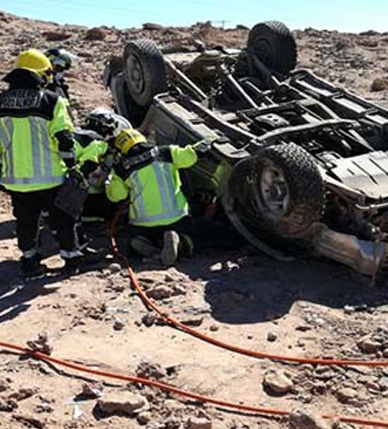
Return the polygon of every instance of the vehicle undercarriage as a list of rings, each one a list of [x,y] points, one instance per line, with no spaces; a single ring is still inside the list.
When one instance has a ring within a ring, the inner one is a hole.
[[[183,174],[184,189],[195,213],[202,215],[209,203],[221,202],[227,216],[244,237],[262,251],[280,259],[287,259],[291,250],[302,248],[345,264],[375,280],[383,277],[388,253],[388,111],[326,81],[309,70],[296,68],[297,51],[294,39],[287,27],[277,21],[257,24],[250,32],[246,48],[238,50],[221,47],[208,51],[199,42],[193,51],[162,53],[151,40],[137,40],[128,42],[122,58],[112,59],[105,71],[105,83],[111,89],[117,110],[158,144],[172,143],[183,145],[206,138],[214,141],[208,155]]]

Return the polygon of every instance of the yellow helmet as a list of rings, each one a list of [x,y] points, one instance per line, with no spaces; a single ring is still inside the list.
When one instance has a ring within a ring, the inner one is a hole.
[[[33,72],[37,74],[46,80],[46,84],[50,80],[53,72],[52,65],[49,59],[41,52],[35,49],[30,49],[20,53],[17,58],[16,63],[16,68],[26,69]]]
[[[139,143],[146,143],[147,141],[144,135],[135,129],[131,129],[123,129],[116,138],[114,144],[121,152],[125,154],[135,145]]]

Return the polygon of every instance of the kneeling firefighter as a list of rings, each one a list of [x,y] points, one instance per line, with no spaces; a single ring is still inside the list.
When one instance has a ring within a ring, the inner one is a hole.
[[[76,248],[76,239],[74,231],[74,218],[56,206],[56,199],[67,176],[79,181],[79,174],[75,169],[74,142],[72,133],[73,127],[66,108],[66,104],[63,98],[45,88],[52,75],[52,66],[48,58],[42,53],[33,48],[18,54],[15,67],[3,80],[9,84],[9,89],[0,93],[0,153],[2,164],[0,182],[11,196],[14,216],[16,217],[16,229],[19,248],[22,252],[21,265],[22,272],[28,277],[43,274],[47,268],[42,263],[37,247],[37,235],[41,211],[48,210],[55,222],[60,245],[60,253],[65,262],[65,269],[70,269],[81,256]]]
[[[166,146],[156,146],[148,141],[141,133],[133,129],[127,129],[122,131],[116,139],[115,144],[122,154],[121,161],[114,166],[114,173],[106,189],[108,198],[115,202],[129,198],[129,222],[130,226],[129,235],[129,244],[131,248],[144,256],[155,256],[159,254],[164,265],[169,266],[175,263],[179,256],[190,256],[192,252],[192,242],[187,233],[190,228],[188,224],[189,216],[189,206],[181,187],[181,182],[179,170],[193,166],[198,161],[198,155],[206,151],[210,146],[210,142],[204,141],[182,147],[174,145]]]

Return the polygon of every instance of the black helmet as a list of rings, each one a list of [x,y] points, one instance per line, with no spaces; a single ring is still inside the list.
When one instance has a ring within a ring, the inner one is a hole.
[[[55,70],[60,72],[63,71],[68,70],[71,68],[73,60],[77,57],[76,56],[62,48],[53,48],[46,51],[45,54],[50,60]]]
[[[132,128],[130,122],[123,117],[114,113],[114,112],[107,108],[103,107],[99,107],[92,110],[86,117],[85,124],[84,128],[95,131],[104,138],[108,139],[117,136],[122,129],[127,128]]]

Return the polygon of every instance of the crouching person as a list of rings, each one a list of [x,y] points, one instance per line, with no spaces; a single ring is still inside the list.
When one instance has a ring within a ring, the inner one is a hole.
[[[194,165],[198,158],[195,146],[190,145],[183,147],[173,145],[162,147],[156,146],[146,140],[142,134],[132,128],[121,131],[114,144],[122,153],[121,161],[114,166],[114,173],[106,190],[108,198],[114,203],[129,198],[129,245],[136,251],[144,256],[154,256],[159,252],[162,262],[166,266],[173,265],[180,255],[190,256],[192,252],[192,243],[190,237],[186,234],[189,215],[189,207],[185,196],[182,191],[179,169],[188,168]]]
[[[0,93],[0,154],[2,161],[2,168],[0,182],[11,196],[14,216],[16,217],[16,229],[19,248],[22,252],[21,267],[23,273],[27,278],[43,274],[47,268],[42,263],[37,247],[37,241],[40,213],[47,210],[55,221],[60,245],[60,253],[65,262],[65,268],[69,269],[80,256],[76,248],[76,239],[74,231],[74,219],[56,206],[55,201],[66,175],[76,175],[72,133],[73,126],[69,117],[64,99],[44,88],[51,79],[52,66],[48,58],[42,53],[33,49],[21,53],[17,58],[16,67],[3,80],[9,84],[9,89]]]
[[[107,199],[105,191],[105,182],[111,170],[116,151],[114,148],[114,142],[121,130],[131,127],[131,124],[123,117],[104,107],[100,107],[92,110],[86,117],[84,126],[75,132],[76,143],[75,148],[77,163],[89,184],[89,193],[85,203],[82,218],[82,222],[102,221],[109,220],[114,214],[116,207],[117,206]]]

